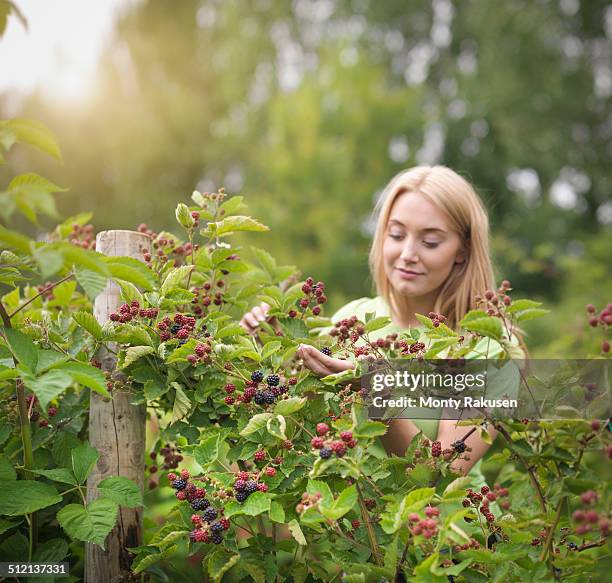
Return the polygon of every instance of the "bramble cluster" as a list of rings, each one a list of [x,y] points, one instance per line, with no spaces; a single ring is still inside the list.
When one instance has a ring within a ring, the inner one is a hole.
[[[225,384],[224,390],[227,394],[224,400],[226,404],[230,405],[243,403],[247,404],[253,401],[258,405],[264,407],[274,404],[277,399],[290,391],[287,385],[281,385],[279,375],[275,374],[271,374],[266,377],[264,386],[260,388],[260,384],[264,381],[264,373],[260,370],[256,370],[252,372],[250,380],[246,381],[243,393],[234,397],[232,393],[236,390],[236,386],[232,383]],[[291,384],[291,378],[288,383]]]
[[[604,308],[597,315],[597,308],[592,304],[588,304],[586,308],[589,325],[594,328],[601,327],[606,337],[608,333],[609,327],[612,323],[612,303],[608,303],[606,307]],[[604,338],[601,345],[601,351],[604,353],[609,353],[611,346],[608,339]]]
[[[489,290],[485,291],[484,298],[478,294],[475,297],[476,306],[481,306],[486,312],[488,316],[502,316],[501,306],[510,306],[512,303],[512,299],[507,293],[512,290],[510,281],[504,280],[496,292]]]
[[[94,228],[92,224],[88,224],[83,226],[76,224],[72,224],[72,229],[69,235],[69,242],[73,245],[81,247],[81,248],[95,250],[96,244],[94,234]]]
[[[303,285],[301,289],[305,296],[299,300],[298,305],[304,312],[311,304],[315,304],[312,308],[312,313],[316,316],[321,313],[321,306],[327,302],[327,298],[324,293],[325,285],[321,280],[315,283],[312,277],[308,277]],[[294,317],[298,315],[293,309],[289,314],[290,317]]]
[[[599,514],[596,510],[585,508],[574,510],[572,518],[577,525],[575,529],[576,534],[580,535],[584,535],[598,528],[602,536],[607,537],[610,532],[610,521],[608,515],[603,513]],[[581,494],[580,499],[583,505],[588,506],[595,504],[598,500],[598,494],[593,490],[587,490]]]
[[[255,476],[251,475],[245,471],[241,471],[236,474],[236,478],[233,486],[235,501],[242,503],[246,501],[251,494],[258,491],[263,492],[267,492],[269,488],[268,485],[262,482],[258,482]]]
[[[38,398],[34,395],[29,394],[25,397],[29,415],[30,422],[38,422],[38,426],[42,428],[49,426],[49,421],[47,418],[41,417],[41,412],[35,408],[39,405]],[[47,409],[47,417],[51,418],[58,414],[58,408],[51,404]]]
[[[439,327],[442,323],[446,323],[447,320],[445,316],[441,314],[438,314],[434,312],[429,312],[428,314],[428,318],[433,321],[432,322],[432,323],[435,328]]]
[[[435,536],[438,531],[438,519],[440,512],[437,507],[427,506],[424,511],[426,518],[422,518],[418,513],[414,512],[408,516],[408,521],[412,525],[410,529],[412,534],[415,536],[422,535],[425,539],[429,539]]]
[[[194,317],[185,315],[180,313],[176,313],[172,319],[166,315],[157,325],[158,333],[162,342],[168,341],[172,339],[178,339],[180,344],[186,342],[192,334],[195,328],[196,320]]]
[[[495,517],[489,508],[490,502],[494,502],[500,494],[490,491],[489,487],[485,485],[480,490],[480,492],[475,492],[471,489],[466,489],[466,498],[463,499],[462,504],[465,508],[473,507],[484,516],[488,524],[492,524],[495,520]]]
[[[183,457],[178,449],[173,445],[167,442],[164,447],[161,448],[159,453],[164,457],[164,463],[162,466],[162,470],[174,469],[178,468],[179,463],[183,461]],[[150,459],[155,460],[158,454],[154,451],[150,453]]]
[[[192,303],[192,307],[193,313],[199,316],[206,314],[210,305],[220,306],[227,302],[224,292],[220,290],[225,287],[227,283],[224,279],[219,279],[214,283],[206,282],[199,286],[192,288],[191,291],[195,294]],[[238,255],[232,255],[226,260],[239,260]]]
[[[151,319],[155,319],[159,312],[157,308],[141,308],[140,303],[136,300],[132,300],[129,304],[125,303],[120,306],[118,312],[114,312],[110,314],[110,320],[114,322],[126,323],[139,318]]]
[[[356,447],[357,443],[356,439],[354,439],[351,431],[341,431],[339,435],[340,439],[336,439],[331,435],[330,428],[326,423],[317,423],[316,430],[317,435],[311,439],[311,445],[314,450],[318,450],[320,458],[324,459],[328,459],[334,454],[338,457],[342,457],[346,454],[347,450]]]

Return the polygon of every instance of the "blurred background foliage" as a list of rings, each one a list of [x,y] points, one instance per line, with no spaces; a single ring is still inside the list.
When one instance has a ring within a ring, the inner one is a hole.
[[[612,248],[611,156],[612,152],[612,8],[610,2],[569,0],[434,0],[292,0],[142,0],[123,13],[99,64],[95,91],[77,105],[48,100],[38,91],[21,100],[17,112],[9,95],[0,95],[0,118],[16,114],[44,121],[56,134],[63,150],[64,165],[55,165],[27,151],[15,150],[0,174],[2,184],[17,171],[34,169],[70,191],[59,194],[62,216],[93,210],[96,229],[134,228],[143,221],[156,230],[171,227],[175,203],[186,200],[194,188],[211,191],[223,185],[230,194],[244,194],[252,215],[271,227],[271,233],[242,238],[242,243],[265,248],[282,262],[296,265],[304,274],[327,282],[330,299],[328,314],[348,300],[373,293],[366,260],[373,226],[371,211],[379,193],[395,172],[416,164],[446,164],[473,181],[490,210],[495,259],[499,277],[512,280],[515,297],[541,298],[554,313],[528,326],[528,344],[533,356],[571,356],[597,351],[598,340],[587,330],[583,304],[591,302],[599,307],[612,299],[609,255]]]

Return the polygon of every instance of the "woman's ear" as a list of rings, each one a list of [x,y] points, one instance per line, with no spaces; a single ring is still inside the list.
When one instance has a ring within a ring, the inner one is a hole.
[[[458,252],[455,258],[455,264],[461,264],[465,263],[466,259],[466,253],[463,248],[458,251]]]

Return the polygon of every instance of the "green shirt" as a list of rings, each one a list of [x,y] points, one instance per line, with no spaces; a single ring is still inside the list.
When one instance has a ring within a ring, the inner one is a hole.
[[[386,316],[391,317],[391,309],[382,297],[378,296],[373,298],[363,297],[350,302],[338,310],[331,318],[332,322],[336,323],[341,320],[355,315],[359,320],[364,321],[367,313],[375,313],[376,317]],[[483,338],[466,358],[495,358],[502,353],[502,346],[493,339]],[[514,394],[518,385],[518,380],[514,371],[506,370],[502,368],[499,373],[504,375],[496,379],[496,394]],[[412,419],[413,423],[428,438],[433,441],[437,439],[439,420],[425,419]],[[391,322],[390,324],[369,334],[370,341],[385,337],[390,334],[404,332],[405,328]],[[481,459],[472,468],[469,473],[474,485],[481,485],[486,482],[481,471]],[[323,329],[320,333],[325,334],[329,333],[331,327]],[[519,344],[514,336],[510,341],[515,345]],[[443,359],[443,353],[438,356]]]

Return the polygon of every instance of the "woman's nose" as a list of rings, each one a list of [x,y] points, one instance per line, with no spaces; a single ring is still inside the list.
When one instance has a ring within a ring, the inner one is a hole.
[[[413,262],[418,261],[418,255],[416,249],[416,244],[412,241],[406,240],[399,258],[407,262]]]

